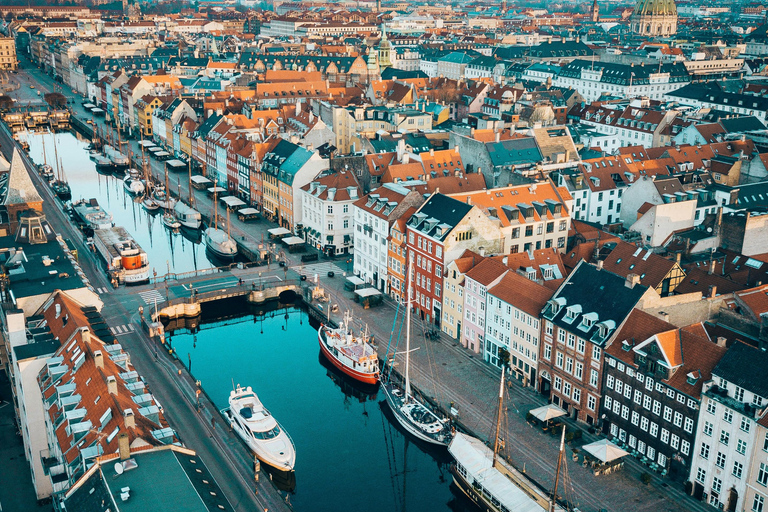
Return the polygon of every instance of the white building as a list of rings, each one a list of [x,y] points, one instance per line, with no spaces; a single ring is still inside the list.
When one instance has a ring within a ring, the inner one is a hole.
[[[352,253],[353,215],[352,209],[354,202],[359,199],[361,190],[353,172],[342,171],[320,176],[301,188],[301,197],[302,218],[304,229],[304,237],[308,244],[330,255]]]
[[[424,202],[422,196],[417,192],[393,183],[386,183],[371,193],[355,202],[353,206],[354,221],[354,243],[355,247],[354,268],[354,273],[365,281],[374,285],[384,293],[388,293],[388,241],[392,224],[410,207],[416,208]]]
[[[757,476],[748,474],[753,460],[758,458],[768,462],[765,455],[766,439],[756,439],[757,421],[763,415],[768,398],[768,383],[765,372],[756,369],[768,368],[768,354],[741,342],[735,342],[712,371],[712,379],[703,384],[702,400],[693,455],[690,478],[694,485],[694,494],[703,492],[702,497],[708,503],[718,508],[728,510],[763,510],[764,499],[758,508],[753,508],[753,503],[744,503],[748,481],[754,478],[763,492],[768,483],[768,464],[762,463]],[[747,371],[746,362],[757,371]]]

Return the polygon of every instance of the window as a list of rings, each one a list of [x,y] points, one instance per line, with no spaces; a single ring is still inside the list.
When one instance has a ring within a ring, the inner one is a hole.
[[[713,477],[712,490],[715,493],[720,493],[722,489],[722,480],[716,477]]]
[[[569,373],[569,374],[573,374],[573,359],[569,357],[570,358],[566,358],[565,365],[565,371]]]
[[[562,368],[563,366],[563,353],[561,352],[557,352],[556,355],[556,365],[558,368]]]
[[[544,344],[544,359],[546,360],[550,360],[551,356],[551,351],[552,349],[551,345]]]
[[[560,377],[556,376],[555,375],[553,386],[555,390],[560,391],[562,387],[562,380]]]
[[[732,473],[735,477],[740,479],[742,477],[743,469],[743,464],[739,462],[735,461],[733,466]]]
[[[672,434],[671,437],[670,442],[670,446],[674,449],[678,449],[679,445],[680,438],[676,435]]]
[[[566,381],[564,381],[563,386],[563,393],[566,397],[570,397],[572,387],[570,383]]]
[[[663,428],[662,428],[661,432],[661,436],[660,438],[663,443],[668,443],[669,441],[669,436],[670,434],[668,430]]]
[[[641,404],[643,396],[643,393],[640,391],[636,389],[635,388],[633,401],[638,404]]]
[[[651,422],[649,431],[650,435],[654,437],[654,438],[657,437],[658,433],[658,424],[654,422]]]
[[[729,444],[729,440],[730,434],[729,432],[725,430],[721,430],[720,435],[720,443],[721,443],[727,446]]]
[[[614,378],[611,374],[606,377],[606,387],[609,389],[613,389],[614,385]],[[767,433],[766,438],[765,444],[768,448],[768,435]],[[591,371],[596,372],[596,369]]]
[[[648,431],[649,421],[647,417],[643,416],[641,419],[640,424],[640,428],[644,431]]]
[[[725,467],[726,461],[726,457],[724,453],[720,452],[718,452],[715,464],[716,464],[716,466],[722,469]]]
[[[710,452],[710,447],[707,443],[702,443],[700,450],[700,456],[704,459],[708,459]]]
[[[581,389],[574,387],[572,397],[575,403],[580,403],[581,395]]]
[[[623,382],[619,380],[616,380],[615,387],[615,389],[618,394],[622,394],[623,388]]]
[[[725,409],[723,416],[723,420],[727,422],[728,423],[732,423],[733,416],[733,412],[729,409]]]
[[[760,465],[757,477],[757,482],[764,486],[768,486],[768,466],[764,463],[760,463]]]
[[[693,419],[686,417],[685,420],[684,430],[689,433],[692,433],[694,425],[694,423]]]
[[[652,401],[651,397],[648,395],[644,395],[643,400],[643,406],[646,410],[650,410],[651,409]]]
[[[626,420],[629,419],[629,410],[627,406],[622,406],[622,410],[621,417]]]
[[[591,369],[590,374],[590,385],[594,387],[598,387],[599,374],[597,370],[593,369]]]
[[[577,379],[581,380],[583,377],[583,364],[576,361],[575,366],[575,372],[574,374]]]
[[[601,348],[597,346],[593,346],[592,357],[593,361],[600,361],[601,353]]]
[[[608,396],[607,395],[604,399],[604,405],[606,409],[606,410],[610,411],[611,410],[612,398]]]
[[[577,351],[582,354],[584,354],[585,350],[585,340],[580,338],[578,338],[577,341]]]
[[[596,407],[596,399],[593,395],[588,395],[587,404],[587,408],[594,411]]]
[[[631,416],[631,423],[636,426],[639,424],[639,415],[636,411],[632,411]]]
[[[739,454],[744,455],[745,455],[747,445],[746,441],[740,439],[737,441],[737,445],[736,450]]]
[[[751,425],[749,419],[746,417],[742,417],[741,420],[740,425],[740,429],[745,432],[749,432],[750,431],[750,427]]]
[[[653,412],[655,415],[659,415],[661,410],[661,404],[658,400],[654,400],[653,405]]]
[[[753,501],[752,508],[752,512],[763,512],[764,502],[764,497],[758,494],[756,494]]]
[[[742,402],[743,402],[744,394],[744,389],[741,388],[737,386],[735,390],[734,397],[737,401]]]
[[[674,416],[674,422],[673,422],[676,427],[681,427],[683,418],[681,413],[675,411]]]
[[[706,475],[706,471],[702,468],[697,468],[697,473],[696,480],[701,483],[703,484],[705,483]]]
[[[671,408],[665,405],[664,410],[664,415],[663,413],[664,420],[669,422],[672,421],[673,412]]]
[[[704,427],[703,429],[703,433],[708,436],[711,436],[713,431],[713,427],[712,423],[705,421]]]
[[[690,443],[687,441],[683,440],[682,442],[681,440],[681,448],[680,448],[682,453],[687,456],[690,452]]]

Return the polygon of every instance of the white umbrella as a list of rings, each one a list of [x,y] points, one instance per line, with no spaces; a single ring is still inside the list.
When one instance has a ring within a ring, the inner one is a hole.
[[[610,462],[614,460],[628,455],[628,453],[616,445],[605,439],[603,439],[583,446],[582,449],[586,451],[604,463]]]
[[[545,422],[552,419],[562,416],[566,415],[566,411],[556,405],[552,404],[548,404],[548,405],[533,409],[528,412],[541,421]]]

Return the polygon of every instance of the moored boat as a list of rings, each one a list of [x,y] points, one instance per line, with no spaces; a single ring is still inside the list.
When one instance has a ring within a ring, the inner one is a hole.
[[[60,180],[56,180],[51,183],[51,187],[54,192],[62,201],[67,201],[71,199],[71,189],[69,185],[65,182]]]
[[[80,222],[84,227],[92,230],[107,229],[112,227],[112,215],[101,208],[96,199],[93,198],[87,201],[83,199],[73,204],[73,212]]]
[[[210,227],[205,230],[204,237],[205,244],[208,250],[215,256],[226,261],[231,261],[236,257],[238,250],[236,242],[228,235],[226,231],[212,227]]]
[[[142,205],[145,210],[151,213],[153,213],[159,211],[160,207],[154,200],[154,199],[150,197],[146,197],[142,202]]]
[[[145,186],[142,180],[140,179],[137,171],[132,170],[126,174],[123,180],[124,187],[127,192],[133,195],[139,195],[144,194]]]
[[[273,467],[283,471],[290,471],[294,468],[296,457],[295,447],[290,437],[261,402],[251,387],[244,388],[239,385],[230,392],[229,407],[225,412],[229,419],[231,428],[235,431],[261,461]]]
[[[326,325],[321,325],[318,330],[318,337],[321,350],[324,355],[334,366],[347,375],[360,382],[368,384],[377,384],[380,375],[378,356],[375,349],[368,343],[369,337],[365,335],[355,336],[352,331],[351,320],[351,315],[348,310],[338,328],[334,329]]]
[[[174,212],[177,219],[181,222],[182,226],[191,229],[199,229],[201,225],[202,219],[201,213],[193,208],[192,208],[181,201],[177,201],[174,206]]]
[[[175,230],[180,228],[181,224],[177,218],[170,212],[166,211],[162,217],[162,221],[165,226],[170,229]]]
[[[95,231],[93,240],[95,248],[105,261],[111,278],[119,283],[134,284],[148,282],[150,275],[150,268],[147,254],[124,228],[118,226]]]

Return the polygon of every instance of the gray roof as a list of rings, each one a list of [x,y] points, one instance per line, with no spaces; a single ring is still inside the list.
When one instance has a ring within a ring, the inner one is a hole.
[[[26,204],[37,202],[42,202],[42,198],[38,193],[32,181],[27,168],[17,148],[15,147],[11,163],[7,194],[3,201],[3,205]]]
[[[740,342],[732,345],[714,369],[712,373],[738,386],[762,397],[768,397],[768,353]]]
[[[485,144],[492,162],[494,166],[525,165],[534,164],[542,160],[542,155],[536,143],[534,138],[530,137],[513,139],[487,143]]]

